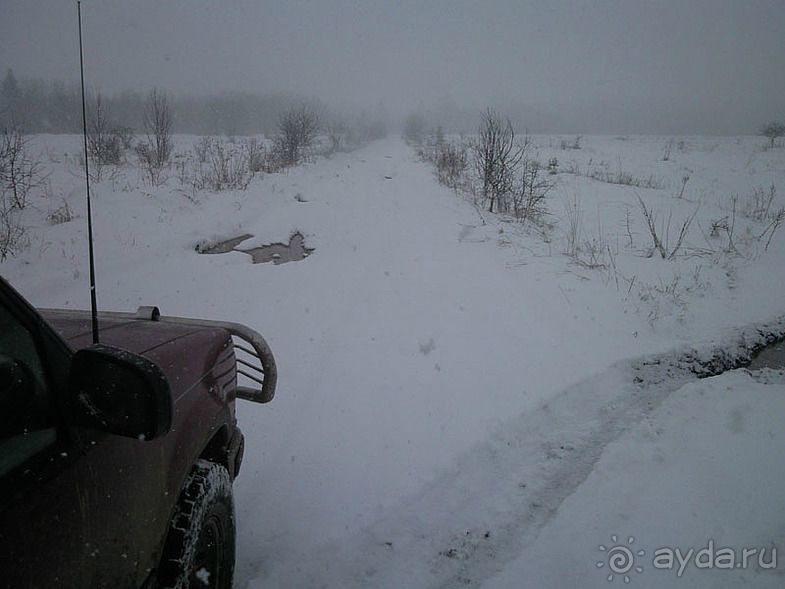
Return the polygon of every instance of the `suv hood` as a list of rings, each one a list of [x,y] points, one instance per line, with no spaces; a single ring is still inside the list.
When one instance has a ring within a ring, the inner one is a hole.
[[[205,329],[201,327],[163,323],[146,320],[109,317],[99,317],[99,336],[101,343],[122,348],[138,354],[148,356],[151,351],[160,346]],[[91,319],[65,310],[52,310],[48,309],[39,311],[47,321],[69,345],[74,351],[90,346],[92,342],[92,334]]]

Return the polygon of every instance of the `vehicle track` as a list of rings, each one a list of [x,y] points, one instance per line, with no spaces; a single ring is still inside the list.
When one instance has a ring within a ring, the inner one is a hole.
[[[563,502],[586,480],[607,446],[661,405],[663,401],[688,382],[747,365],[756,352],[768,344],[785,336],[785,318],[767,326],[754,326],[740,331],[737,341],[725,345],[700,347],[618,363],[605,371],[573,385],[537,409],[510,420],[491,437],[469,451],[419,493],[348,541],[325,544],[317,554],[307,555],[309,564],[294,570],[278,570],[280,578],[301,587],[479,587],[536,539],[540,531],[554,517]],[[428,512],[428,524],[417,516]]]

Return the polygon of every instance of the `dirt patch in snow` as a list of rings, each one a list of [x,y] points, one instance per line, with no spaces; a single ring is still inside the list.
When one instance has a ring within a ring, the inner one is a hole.
[[[754,356],[749,365],[749,368],[754,370],[767,368],[772,369],[785,369],[785,340],[782,339],[763,348]]]

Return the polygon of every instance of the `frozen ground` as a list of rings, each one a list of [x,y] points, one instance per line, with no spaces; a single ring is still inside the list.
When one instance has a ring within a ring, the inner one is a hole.
[[[776,233],[767,251],[757,238],[767,223],[742,213],[756,191],[775,185],[775,207],[784,205],[785,151],[761,149],[761,138],[682,138],[663,162],[664,137],[583,137],[581,150],[561,150],[559,138],[536,138],[540,160],[558,156],[561,170],[549,202],[554,215],[547,236],[479,212],[436,182],[431,171],[400,139],[392,138],[283,173],[256,178],[246,192],[202,193],[194,203],[181,192],[174,177],[163,187],[148,187],[134,167],[123,168],[97,186],[94,204],[100,307],[128,311],[140,304],[158,304],[164,313],[241,321],[264,333],[276,353],[280,374],[278,395],[268,407],[242,404],[237,413],[246,436],[246,460],[236,487],[239,535],[237,582],[238,587],[302,587],[559,586],[608,583],[594,566],[611,534],[637,537],[646,550],[663,543],[699,548],[711,538],[729,545],[769,545],[782,537],[779,435],[773,424],[782,410],[782,384],[763,385],[740,373],[690,385],[691,375],[645,363],[654,356],[737,344],[741,333],[754,342],[758,332],[741,329],[754,324],[782,330],[785,233]],[[51,191],[27,210],[31,246],[0,269],[22,293],[39,306],[88,307],[84,210],[75,137],[36,137],[51,173]],[[306,260],[279,265],[255,264],[242,252],[199,256],[194,247],[247,233],[243,248],[288,240],[298,230],[314,251]],[[676,233],[684,217],[698,211],[682,251],[672,261],[647,256],[649,241],[635,193]],[[568,207],[580,203],[583,253],[598,252],[597,269],[564,255]],[[658,188],[621,186],[578,175],[597,168],[653,179]],[[772,575],[723,577],[692,570],[685,574],[699,587],[748,580],[771,586]],[[735,252],[725,253],[727,238],[710,236],[712,222],[732,215],[736,196]],[[51,227],[44,219],[66,199],[77,218]],[[726,473],[718,466],[715,447],[735,452]],[[669,583],[647,569],[633,581]],[[748,506],[749,519],[725,510],[729,504]],[[713,491],[714,502],[679,498]],[[646,367],[645,383],[634,381],[640,366]],[[567,573],[558,573],[563,552]]]
[[[785,482],[779,450],[785,440],[781,422],[785,407],[785,379],[782,372],[748,372],[741,370],[684,385],[640,422],[607,447],[591,473],[574,494],[566,498],[550,522],[513,562],[483,587],[499,589],[534,587],[606,587],[624,583],[626,577],[634,587],[690,586],[695,587],[782,587],[785,580],[782,546],[785,517],[781,499]]]

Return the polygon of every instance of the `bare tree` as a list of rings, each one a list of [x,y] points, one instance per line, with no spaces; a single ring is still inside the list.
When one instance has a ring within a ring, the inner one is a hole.
[[[155,89],[149,93],[144,109],[143,124],[146,140],[136,146],[136,151],[144,168],[147,173],[152,184],[156,185],[160,183],[162,169],[168,165],[173,151],[172,132],[172,115],[167,96]]]
[[[274,141],[274,149],[282,166],[290,166],[298,164],[307,154],[307,149],[312,145],[319,128],[319,118],[316,112],[307,106],[291,108],[280,115],[278,122],[278,133]]]
[[[9,255],[13,255],[25,244],[25,239],[26,231],[20,220],[20,215],[21,211],[14,205],[12,196],[3,185],[0,189],[0,261],[5,260]]]
[[[168,164],[173,150],[172,133],[172,115],[167,96],[154,89],[149,95],[145,109],[143,125],[149,141],[155,148],[155,160],[161,168]]]
[[[522,147],[523,155],[521,163],[521,172],[512,195],[512,212],[517,220],[521,222],[531,221],[537,223],[541,222],[548,213],[545,200],[548,193],[553,186],[552,182],[542,174],[542,168],[538,161],[529,158],[527,154],[530,143],[526,136]]]
[[[25,243],[26,230],[21,222],[21,212],[27,205],[27,197],[29,192],[40,185],[45,179],[41,172],[39,161],[30,156],[25,136],[18,127],[6,128],[0,132],[0,262],[10,255],[14,255]]]
[[[39,186],[45,180],[39,161],[31,156],[27,147],[27,140],[21,129],[17,127],[4,127],[0,133],[0,188],[8,193],[9,201],[14,208],[21,210],[26,207],[27,195],[33,189]]]
[[[785,136],[785,123],[777,121],[772,121],[765,124],[760,128],[759,133],[769,139],[771,148],[775,147],[775,141],[780,137]]]
[[[509,210],[510,204],[509,196],[514,188],[517,170],[524,155],[524,150],[516,144],[514,131],[510,119],[502,119],[494,110],[489,109],[483,115],[478,135],[478,139],[473,147],[475,168],[482,184],[482,193],[483,205],[487,204],[489,212],[494,212],[494,207],[500,212],[505,212]]]
[[[112,127],[108,117],[107,110],[104,106],[100,92],[96,97],[94,109],[88,127],[88,153],[93,165],[91,169],[94,181],[100,181],[103,173],[103,167],[107,165],[118,165],[121,159],[122,149],[122,142],[120,136]]]

